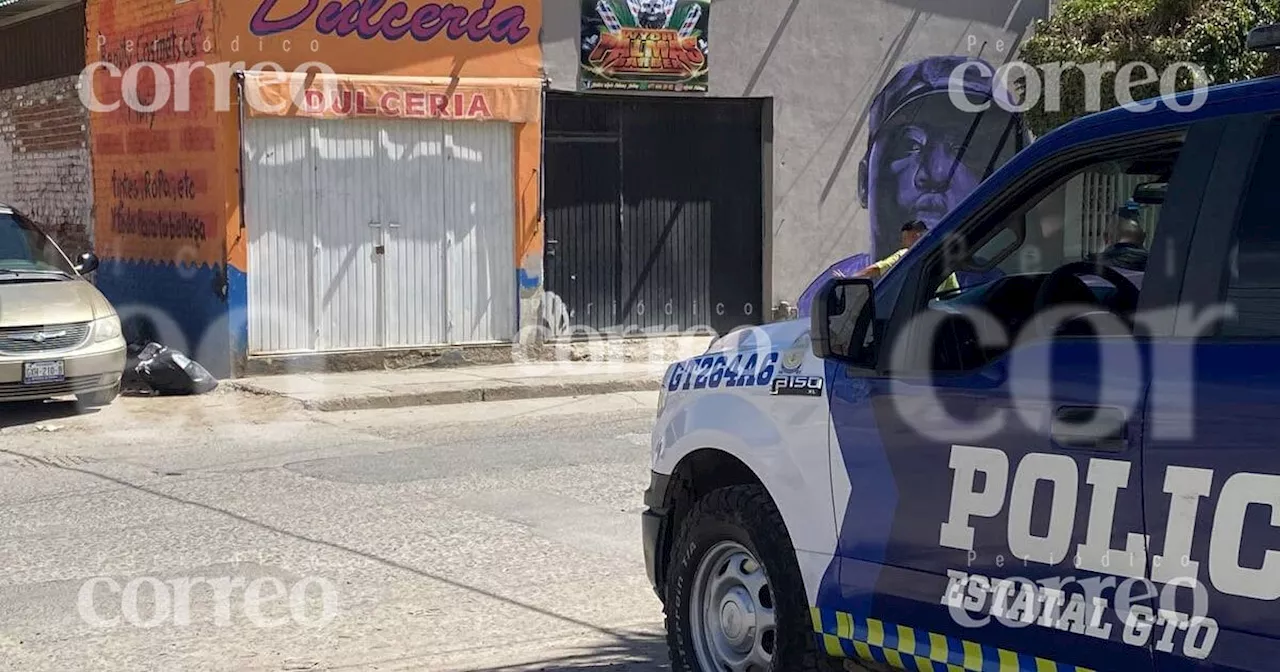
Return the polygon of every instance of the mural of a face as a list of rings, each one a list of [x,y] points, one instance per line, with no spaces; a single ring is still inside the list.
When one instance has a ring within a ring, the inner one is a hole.
[[[955,67],[969,61],[961,57],[937,57],[903,67],[873,101],[868,148],[859,176],[863,204],[869,211],[872,231],[871,256],[878,259],[897,249],[901,223],[919,218],[931,228],[966,198],[990,172],[1004,163],[1020,147],[1019,128],[1011,114],[992,104],[986,112],[976,114],[955,106],[947,91]],[[970,67],[959,82],[973,100],[990,99],[994,94],[991,82],[977,76],[978,70]]]
[[[1007,92],[1000,91],[967,56],[934,56],[902,67],[871,100],[868,116],[868,145],[857,175],[858,201],[869,213],[871,234],[867,252],[844,258],[819,275],[799,298],[800,316],[806,316],[816,291],[833,277],[849,277],[873,261],[886,257],[904,244],[900,229],[905,222],[919,219],[931,228],[975,190],[982,180],[1004,164],[1029,141],[1017,116],[1004,111],[997,101],[1010,101]],[[990,103],[986,112],[976,114],[956,106],[950,95],[952,85],[964,93],[972,104]]]

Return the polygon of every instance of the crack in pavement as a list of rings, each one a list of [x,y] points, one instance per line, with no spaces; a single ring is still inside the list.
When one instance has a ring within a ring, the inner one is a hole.
[[[26,454],[19,451],[0,448],[0,453],[23,459],[41,462],[51,468],[78,473],[172,502],[205,510],[279,535],[355,556],[395,569],[428,579],[569,624],[603,634],[623,642],[631,640],[629,635],[622,631],[594,624],[511,598],[477,587],[339,543],[296,533],[219,507],[157,491],[123,479],[72,466],[66,466],[46,461],[39,456]]]

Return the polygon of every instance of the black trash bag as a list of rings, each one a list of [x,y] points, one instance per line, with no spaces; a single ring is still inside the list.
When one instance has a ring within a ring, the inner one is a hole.
[[[153,342],[147,345],[137,356],[138,360],[135,371],[139,379],[156,392],[163,395],[201,395],[212,391],[218,387],[218,381],[201,365],[191,360],[182,353]]]

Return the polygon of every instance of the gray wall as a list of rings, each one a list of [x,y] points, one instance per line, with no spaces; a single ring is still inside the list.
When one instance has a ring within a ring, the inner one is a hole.
[[[774,117],[772,207],[772,303],[794,300],[828,264],[869,249],[868,215],[857,202],[857,167],[866,149],[866,110],[876,92],[901,66],[927,56],[965,54],[983,58],[996,66],[1010,59],[1033,19],[1047,15],[1050,0],[711,0],[709,65],[711,96],[773,98]],[[580,0],[544,0],[544,62],[554,89],[576,89]]]

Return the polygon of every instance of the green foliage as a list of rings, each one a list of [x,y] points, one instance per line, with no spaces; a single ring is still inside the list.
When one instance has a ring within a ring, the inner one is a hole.
[[[1159,77],[1174,63],[1189,62],[1202,66],[1210,84],[1222,84],[1280,72],[1280,60],[1276,56],[1251,52],[1246,49],[1246,36],[1253,27],[1280,22],[1280,0],[1064,0],[1049,19],[1038,22],[1032,38],[1025,43],[1019,59],[1037,67],[1052,63],[1115,63],[1118,68],[1132,62],[1144,62],[1156,68],[1152,74],[1137,70],[1131,80],[1138,81],[1145,75]],[[1029,126],[1038,135],[1089,112],[1084,72],[1076,68],[1065,68],[1061,78],[1061,101],[1057,110],[1048,109],[1044,98],[1026,114]],[[1102,74],[1100,90],[1092,93],[1099,98],[1091,111],[1104,110],[1120,104],[1116,97],[1115,72]],[[1160,95],[1159,82],[1132,87],[1132,97],[1137,101]],[[1179,69],[1176,90],[1185,91],[1196,85],[1190,69]]]

